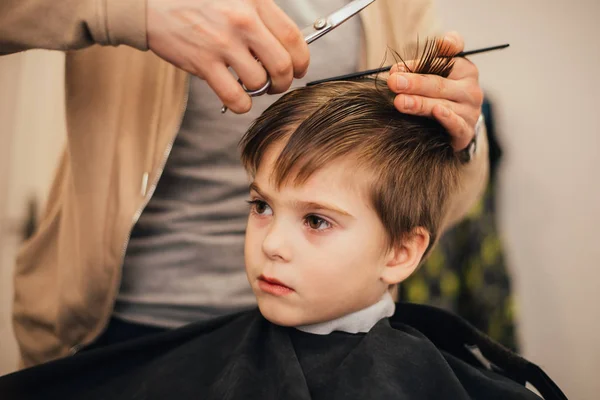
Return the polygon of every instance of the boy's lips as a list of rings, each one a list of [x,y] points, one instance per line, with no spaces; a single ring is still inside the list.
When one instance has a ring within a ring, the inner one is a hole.
[[[277,296],[283,296],[294,292],[294,290],[284,284],[276,279],[264,276],[265,275],[260,275],[258,279],[258,285],[260,289],[264,292]]]

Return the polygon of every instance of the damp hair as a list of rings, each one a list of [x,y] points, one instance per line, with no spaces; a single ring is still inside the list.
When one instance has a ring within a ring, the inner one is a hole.
[[[266,152],[275,143],[285,143],[275,163],[272,178],[277,188],[287,184],[302,185],[317,171],[330,163],[345,157],[351,157],[355,162],[356,167],[369,172],[371,179],[364,183],[367,196],[383,225],[387,235],[389,247],[398,245],[418,227],[425,228],[431,236],[428,251],[436,240],[447,209],[447,202],[457,185],[460,162],[453,150],[449,133],[436,120],[401,113],[394,106],[395,95],[379,77],[367,77],[359,80],[327,82],[290,91],[269,107],[250,127],[240,142],[242,163],[253,179]],[[417,73],[448,76],[452,68],[452,58],[440,57],[444,52],[439,40],[427,40],[413,71]],[[398,62],[406,64],[398,53],[393,53]]]

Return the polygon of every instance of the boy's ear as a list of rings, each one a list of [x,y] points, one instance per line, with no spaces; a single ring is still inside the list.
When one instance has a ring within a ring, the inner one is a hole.
[[[383,282],[389,285],[393,285],[403,281],[409,277],[417,268],[430,242],[430,235],[428,231],[421,227],[417,227],[399,244],[395,246],[389,251],[387,260],[381,274],[381,278]]]

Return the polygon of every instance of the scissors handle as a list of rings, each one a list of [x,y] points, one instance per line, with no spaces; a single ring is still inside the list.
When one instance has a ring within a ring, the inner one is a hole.
[[[242,86],[243,90],[251,97],[258,96],[265,94],[268,90],[272,84],[270,76],[266,70],[265,68],[265,70],[267,78],[266,82],[261,88],[254,90],[250,90],[246,88],[241,79],[238,79],[238,83]],[[223,105],[221,111],[223,115],[227,110],[228,109],[226,105]]]

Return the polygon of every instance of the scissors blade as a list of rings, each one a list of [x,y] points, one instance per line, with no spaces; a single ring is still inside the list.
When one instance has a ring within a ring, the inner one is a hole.
[[[309,44],[337,27],[361,11],[376,0],[355,0],[326,17],[317,19],[313,25],[309,26],[302,30],[303,37],[304,37],[307,44]]]
[[[330,15],[327,19],[330,21],[334,28],[338,26],[358,13],[376,0],[355,0]]]

